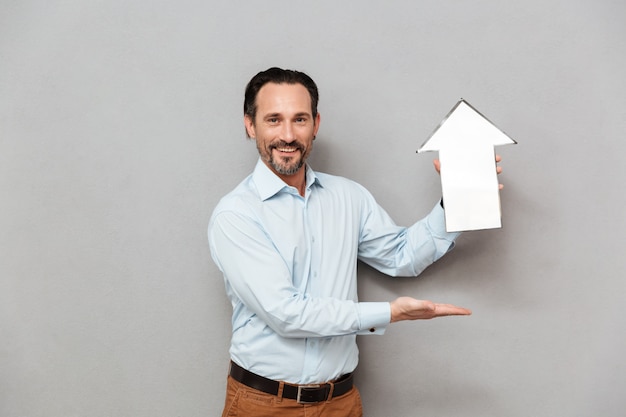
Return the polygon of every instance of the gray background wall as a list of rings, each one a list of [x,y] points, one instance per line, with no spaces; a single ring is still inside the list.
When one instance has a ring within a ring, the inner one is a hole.
[[[520,143],[497,151],[504,156],[503,229],[463,234],[453,252],[416,279],[389,279],[363,265],[360,270],[360,293],[362,300],[390,300],[402,294],[472,307],[474,316],[392,325],[384,336],[360,338],[362,355],[357,377],[368,416],[615,416],[625,414],[626,370],[623,301],[626,294],[624,241],[626,90],[626,2],[605,0],[449,1],[96,1],[0,1],[0,415],[8,417],[129,416],[216,416],[222,411],[231,315],[220,275],[211,262],[206,241],[206,224],[216,201],[249,173],[257,157],[254,144],[245,140],[240,109],[244,85],[255,72],[273,65],[305,70],[321,87],[322,126],[311,161],[316,169],[350,177],[367,186],[398,223],[407,225],[426,214],[441,193],[429,156],[414,153],[459,97],[465,98]]]

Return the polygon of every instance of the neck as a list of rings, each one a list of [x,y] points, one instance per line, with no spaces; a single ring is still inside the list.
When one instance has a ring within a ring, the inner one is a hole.
[[[300,195],[304,197],[306,186],[306,174],[305,176],[306,170],[304,166],[294,174],[289,176],[278,174],[279,177],[287,184],[297,189]]]
[[[276,175],[288,185],[296,188],[301,196],[304,197],[306,186],[306,165],[304,165],[295,173],[291,175],[285,175],[278,172],[272,167],[268,164],[267,164],[270,169]]]

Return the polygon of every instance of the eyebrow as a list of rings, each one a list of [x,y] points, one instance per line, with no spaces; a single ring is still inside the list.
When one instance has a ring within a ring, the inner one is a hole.
[[[283,117],[283,114],[281,113],[269,113],[264,115],[263,114],[263,118],[272,118]],[[294,117],[306,117],[310,118],[312,117],[310,113],[308,112],[299,112],[295,114]]]

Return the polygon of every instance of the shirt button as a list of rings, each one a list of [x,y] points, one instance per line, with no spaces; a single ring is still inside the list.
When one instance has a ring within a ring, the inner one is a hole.
[[[371,328],[370,327],[369,332],[373,333],[377,330],[375,328]]]

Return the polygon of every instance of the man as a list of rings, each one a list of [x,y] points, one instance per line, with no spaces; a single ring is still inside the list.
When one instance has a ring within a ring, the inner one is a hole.
[[[381,334],[389,323],[404,320],[427,319],[442,316],[472,314],[464,308],[405,297],[390,302],[357,302],[357,258],[391,276],[416,276],[451,249],[458,234],[445,232],[443,204],[438,202],[429,215],[409,228],[397,226],[364,187],[347,179],[313,171],[306,163],[320,125],[320,115],[317,111],[318,91],[312,79],[304,73],[271,67],[252,78],[245,91],[244,120],[247,135],[256,142],[260,158],[252,174],[220,201],[211,218],[208,231],[212,257],[224,276],[227,294],[233,306],[230,374],[228,378],[227,395],[223,416],[297,416],[312,415],[337,416],[362,416],[361,400],[351,378],[358,361],[356,336],[360,334]]]

